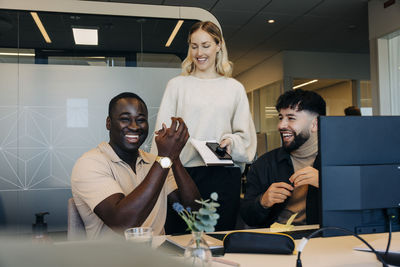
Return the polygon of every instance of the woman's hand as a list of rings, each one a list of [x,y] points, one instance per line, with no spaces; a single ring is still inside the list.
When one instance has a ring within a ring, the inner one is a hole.
[[[232,148],[232,143],[231,139],[223,139],[220,143],[220,147],[222,148],[226,147],[226,152],[229,154],[231,154]]]

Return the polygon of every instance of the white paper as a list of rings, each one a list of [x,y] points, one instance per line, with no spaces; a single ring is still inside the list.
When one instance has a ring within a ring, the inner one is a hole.
[[[233,162],[232,160],[220,159],[206,146],[206,142],[217,142],[213,140],[205,141],[198,140],[191,138],[190,139],[191,143],[199,153],[203,160],[207,167],[208,166],[216,165],[227,166],[233,166]]]

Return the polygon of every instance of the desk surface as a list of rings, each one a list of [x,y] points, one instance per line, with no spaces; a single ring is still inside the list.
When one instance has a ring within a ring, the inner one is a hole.
[[[343,266],[362,267],[383,266],[377,260],[375,255],[371,253],[356,251],[352,248],[360,246],[362,242],[358,239],[352,236],[341,236],[343,237],[315,238],[309,240],[304,249],[301,256],[302,262],[304,267],[310,267],[314,266],[323,267],[334,267]],[[224,258],[235,262],[239,263],[241,267],[274,266],[295,266],[297,257],[297,255],[271,255],[249,254],[225,254]],[[388,234],[370,234],[370,235],[361,235],[367,242],[372,242],[381,239],[387,240]],[[392,244],[399,244],[400,240],[400,232],[392,233]],[[301,240],[296,240],[296,247],[297,247]]]
[[[322,267],[378,267],[383,266],[377,260],[375,255],[371,253],[354,250],[354,247],[359,247],[364,246],[361,241],[353,236],[342,236],[340,237],[326,237],[314,238],[308,241],[302,253],[301,259],[304,267],[311,267],[315,266]],[[297,254],[291,255],[278,255],[256,254],[240,254],[228,253],[221,259],[226,259],[238,263],[242,267],[247,267],[286,266],[295,266],[297,257]],[[388,236],[387,232],[382,234],[361,235],[367,242],[372,242],[383,239],[386,241]],[[398,247],[400,243],[400,232],[396,232],[392,234],[392,245]],[[295,240],[296,248],[302,240]],[[216,266],[227,266],[229,265],[216,264]]]

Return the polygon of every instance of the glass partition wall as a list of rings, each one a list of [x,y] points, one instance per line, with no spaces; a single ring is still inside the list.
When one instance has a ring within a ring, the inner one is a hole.
[[[345,108],[351,106],[357,106],[361,108],[363,115],[372,115],[372,102],[370,81],[366,81],[338,79],[322,79],[294,78],[292,84],[292,89],[300,88],[307,90],[312,90],[320,94],[326,102],[327,106],[327,116],[343,116]],[[275,108],[276,102],[278,98],[283,92],[283,81],[278,81],[247,93],[254,122],[258,133],[265,133],[267,137],[267,150],[269,151],[281,146],[281,138],[277,130],[278,118],[278,114]]]
[[[147,103],[149,110],[149,136],[143,149],[149,149],[157,111],[167,81],[180,73],[180,64],[187,51],[187,32],[195,20],[185,20],[170,46],[165,46],[178,20],[149,18],[46,12],[38,12],[7,10],[0,10],[0,120],[2,124],[0,132],[0,228],[15,233],[30,233],[35,213],[47,211],[51,213],[46,218],[50,231],[65,231],[67,220],[67,201],[70,196],[70,173],[75,161],[82,153],[96,147],[98,143],[108,140],[108,133],[105,127],[109,99],[121,92],[130,91],[139,94]],[[89,44],[78,40],[78,35],[73,36],[75,29],[88,31],[84,32],[82,37],[87,38],[92,35],[98,41],[86,40]]]
[[[389,56],[388,54],[389,62],[390,87],[391,103],[391,115],[400,115],[400,29],[387,37],[388,41],[388,48]]]
[[[275,108],[276,102],[278,98],[283,92],[283,81],[277,81],[277,82],[267,85],[248,93],[249,102],[257,134],[266,135],[266,147],[260,148],[259,146],[256,151],[263,151],[267,150],[269,151],[278,147],[281,145],[281,141],[279,133],[277,130],[277,125],[279,120],[277,112]],[[265,145],[260,143],[257,145]]]

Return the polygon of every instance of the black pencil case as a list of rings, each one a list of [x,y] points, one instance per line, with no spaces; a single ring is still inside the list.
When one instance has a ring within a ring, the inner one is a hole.
[[[295,248],[295,244],[293,238],[289,235],[278,233],[267,233],[243,231],[239,231],[230,233],[225,236],[223,241],[225,253],[246,253],[269,254],[292,254]]]

